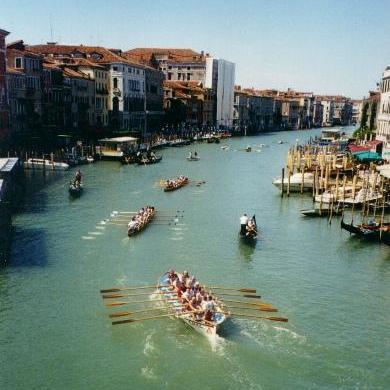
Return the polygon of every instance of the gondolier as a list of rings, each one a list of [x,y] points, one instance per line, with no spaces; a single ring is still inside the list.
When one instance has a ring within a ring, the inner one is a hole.
[[[240,218],[241,230],[241,234],[245,235],[246,233],[246,229],[248,222],[248,218],[246,213],[244,213]]]

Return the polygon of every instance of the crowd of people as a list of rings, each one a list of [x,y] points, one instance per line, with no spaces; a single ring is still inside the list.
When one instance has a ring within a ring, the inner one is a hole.
[[[138,231],[146,224],[152,219],[155,213],[155,208],[152,206],[147,205],[139,210],[137,214],[132,217],[132,218],[128,224],[128,233],[131,234]]]
[[[257,226],[256,221],[254,215],[250,220],[247,215],[247,214],[244,213],[240,218],[240,222],[241,228],[240,233],[242,236],[249,237],[255,237],[257,234]]]
[[[177,188],[181,186],[188,181],[188,177],[186,177],[182,175],[181,175],[176,179],[169,179],[166,181],[166,185],[165,188],[168,189],[172,189]]]
[[[216,304],[212,295],[208,294],[206,290],[201,286],[194,276],[189,276],[188,272],[179,273],[171,269],[168,274],[169,280],[169,284],[172,290],[176,292],[179,302],[182,303],[184,312],[188,311],[191,312],[195,320],[213,321],[216,308]]]

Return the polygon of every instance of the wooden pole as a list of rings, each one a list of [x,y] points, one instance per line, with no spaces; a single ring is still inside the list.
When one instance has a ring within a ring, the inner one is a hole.
[[[290,171],[288,168],[287,174],[288,178],[287,176],[288,183],[287,181],[287,195],[289,198],[290,192],[290,180],[291,174],[290,176]]]
[[[282,168],[282,175],[281,190],[281,195],[283,198],[284,190],[284,176],[285,168]]]

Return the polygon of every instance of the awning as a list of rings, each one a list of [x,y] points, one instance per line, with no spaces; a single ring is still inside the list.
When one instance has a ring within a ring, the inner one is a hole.
[[[375,152],[365,151],[361,152],[357,152],[353,154],[353,157],[360,162],[373,162],[382,160],[382,156],[379,154]]]

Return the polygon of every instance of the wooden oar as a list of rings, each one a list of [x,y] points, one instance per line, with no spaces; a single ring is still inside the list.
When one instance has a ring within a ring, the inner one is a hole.
[[[169,314],[164,314],[155,316],[147,317],[136,319],[130,319],[117,321],[113,321],[112,324],[113,325],[123,324],[141,321],[157,319],[168,317],[176,316],[179,317],[182,315],[186,315],[188,314],[195,313],[195,311],[188,311],[188,312],[177,314],[173,313]]]
[[[134,301],[124,301],[110,302],[105,304],[106,307],[117,306],[127,305],[131,304],[140,303],[152,303],[162,301],[172,300],[173,301],[178,301],[178,299],[176,298],[167,298],[163,299],[148,300]]]
[[[144,285],[146,286],[141,286],[123,287],[118,287],[107,289],[101,289],[100,292],[103,293],[116,292],[125,290],[129,290],[146,289],[153,288],[157,288],[160,286],[152,285]]]
[[[241,297],[250,298],[261,298],[261,296],[259,295],[254,295],[244,294],[240,295],[228,293],[218,293],[218,295],[223,296]],[[212,294],[212,291],[211,292]]]
[[[213,290],[226,290],[235,291],[251,293],[255,293],[257,292],[256,289],[248,288],[231,288],[218,286],[203,286]]]
[[[223,302],[237,303],[241,304],[257,306],[267,306],[272,307],[272,305],[264,302],[256,302],[258,303],[253,302],[241,301],[234,300],[224,299]]]
[[[288,322],[288,320],[287,318],[279,317],[264,317],[247,314],[241,313],[234,313],[226,312],[225,314],[233,316],[248,318],[258,319],[265,320],[275,321],[284,322]]]
[[[251,310],[257,310],[267,312],[278,312],[278,309],[271,307],[249,307],[229,305],[224,305],[229,309],[234,309]]]
[[[162,307],[161,308],[147,309],[132,311],[122,311],[113,313],[108,316],[111,318],[113,318],[125,316],[129,316],[134,314],[147,312],[154,311],[172,311],[172,308]],[[177,306],[177,308],[181,308],[185,306]]]
[[[117,294],[103,295],[102,298],[104,299],[108,299],[126,297],[130,297],[144,295],[149,295],[160,294],[165,295],[163,294],[168,294],[177,293],[174,291],[158,291],[154,292],[148,292],[146,293],[142,292],[135,294]]]

